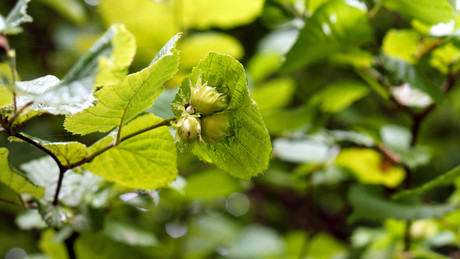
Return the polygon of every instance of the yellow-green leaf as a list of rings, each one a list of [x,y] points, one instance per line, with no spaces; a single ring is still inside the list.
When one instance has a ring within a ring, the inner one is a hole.
[[[116,146],[96,157],[91,163],[86,166],[88,170],[106,179],[127,187],[138,189],[153,189],[165,186],[174,179],[177,175],[176,161],[177,157],[175,145],[172,136],[167,127],[161,127],[141,134],[122,142]],[[161,121],[161,119],[151,114],[146,114],[136,118],[125,126],[122,137],[152,125]],[[103,139],[92,147],[89,148],[90,153],[98,150],[113,141],[113,135]]]
[[[389,161],[384,160],[382,156],[377,151],[370,149],[351,148],[349,149],[342,150],[335,161],[338,166],[344,167],[350,169],[353,174],[363,183],[378,184],[382,184],[391,187],[396,187],[404,179],[405,173],[403,168],[395,166]]]
[[[24,177],[14,172],[10,167],[8,161],[8,149],[4,148],[0,148],[0,183],[3,183],[14,191],[19,194],[26,193],[31,194],[37,197],[42,197],[44,193],[44,189],[40,187],[36,186],[31,183]]]

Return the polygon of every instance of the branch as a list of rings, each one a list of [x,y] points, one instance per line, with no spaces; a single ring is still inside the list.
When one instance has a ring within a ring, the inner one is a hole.
[[[110,144],[90,155],[77,162],[70,165],[69,166],[70,169],[83,165],[83,164],[91,162],[94,158],[112,148],[118,145],[118,144],[131,138],[146,132],[157,128],[162,126],[166,126],[170,125],[172,121],[173,121],[177,118],[175,117],[171,117],[149,127],[140,130],[123,137],[119,138],[119,141],[110,143]]]

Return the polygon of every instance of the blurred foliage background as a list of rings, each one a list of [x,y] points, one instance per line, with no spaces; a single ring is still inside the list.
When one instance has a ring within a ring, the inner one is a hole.
[[[270,133],[274,149],[270,168],[262,175],[248,182],[237,180],[199,161],[187,152],[179,154],[179,177],[167,188],[151,191],[129,190],[101,180],[80,180],[78,187],[69,187],[68,197],[76,209],[69,225],[58,231],[46,229],[37,212],[0,202],[0,254],[6,258],[67,258],[63,241],[78,230],[74,247],[79,258],[428,258],[460,258],[460,192],[456,172],[436,189],[395,200],[392,195],[402,190],[420,186],[455,167],[460,163],[460,112],[458,79],[460,51],[458,4],[450,0],[249,0],[32,0],[27,10],[35,22],[25,24],[23,33],[8,38],[17,55],[17,69],[23,81],[50,74],[61,77],[112,23],[122,23],[136,38],[137,52],[131,73],[145,67],[170,37],[182,31],[185,35],[180,44],[181,62],[179,73],[166,84],[167,89],[149,110],[166,119],[172,115],[170,104],[181,81],[205,54],[212,51],[228,54],[240,60],[246,68],[251,94],[258,104]],[[27,123],[24,132],[52,141],[77,140],[90,145],[102,135],[95,134],[84,137],[72,136],[63,129],[61,116],[40,116]],[[0,135],[0,145],[10,148],[10,162],[18,168],[27,168],[27,162],[44,155],[26,144],[9,143],[5,135]],[[3,0],[0,4],[0,13],[5,16],[17,1]],[[1,197],[13,196],[9,189],[1,187]]]

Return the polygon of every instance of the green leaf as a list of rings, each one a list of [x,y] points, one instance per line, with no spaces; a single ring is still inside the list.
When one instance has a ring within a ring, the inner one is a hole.
[[[49,229],[41,233],[40,242],[39,240],[38,245],[43,252],[49,257],[53,259],[68,259],[68,256],[65,245],[62,243],[56,242],[53,237],[56,235],[55,231],[51,229]]]
[[[12,104],[13,104],[13,97],[12,93],[10,89],[4,86],[0,85],[0,108],[3,108]]]
[[[386,34],[383,41],[382,49],[386,56],[402,59],[409,63],[415,63],[417,54],[419,47],[420,36],[418,35],[416,31],[406,29],[402,30],[390,29]]]
[[[385,7],[389,9],[397,12],[405,18],[410,21],[415,19],[429,25],[433,25],[439,23],[445,23],[449,21],[454,18],[454,11],[452,7],[447,0],[439,0],[435,1],[429,0],[420,0],[416,1],[408,0],[385,0],[383,3]]]
[[[208,170],[200,172],[196,172],[187,178],[187,183],[184,190],[185,192],[185,197],[191,200],[201,200],[214,199],[220,197],[226,197],[232,193],[237,192],[241,190],[241,185],[233,178],[232,178],[227,174],[225,174],[219,170]]]
[[[83,25],[87,19],[87,17],[84,6],[83,7],[82,3],[76,0],[39,0],[43,3],[54,9],[57,12],[68,19],[76,24]]]
[[[287,55],[286,63],[282,66],[282,71],[290,71],[310,64],[316,61],[338,53],[350,51],[354,52],[361,46],[373,42],[372,30],[365,12],[357,8],[349,6],[341,0],[333,0],[320,7],[311,17],[306,20],[305,26],[300,32],[298,39]]]
[[[15,5],[6,18],[5,18],[0,15],[0,34],[17,34],[22,32],[22,27],[18,27],[23,23],[28,22],[32,22],[32,18],[26,13],[27,5],[31,0],[18,0]]]
[[[181,46],[181,67],[191,68],[197,64],[203,56],[210,52],[216,52],[229,55],[235,57],[233,58],[239,59],[243,56],[244,50],[240,42],[235,38],[229,35],[221,33],[211,32],[206,33],[200,33],[194,34],[189,37],[185,39]]]
[[[18,105],[21,106],[27,102],[34,101],[30,108],[34,110],[46,112],[54,114],[74,114],[93,105],[94,100],[93,95],[94,86],[118,83],[126,74],[127,69],[133,58],[135,49],[135,43],[133,38],[129,32],[121,25],[112,25],[107,31],[89,50],[86,54],[81,57],[61,80],[54,76],[50,75],[39,78],[31,81],[17,82],[16,86],[19,91],[27,96],[19,96]]]
[[[397,79],[407,83],[411,86],[419,89],[429,95],[434,100],[438,103],[442,103],[445,98],[443,93],[440,88],[423,73],[419,69],[417,66],[410,64],[405,61],[401,59],[387,57],[383,59],[383,64],[386,69]]]
[[[408,190],[404,190],[397,193],[391,198],[395,199],[399,199],[408,196],[421,194],[425,192],[440,186],[449,185],[453,184],[454,180],[458,178],[460,175],[460,166],[458,166],[441,175],[435,178],[416,188],[415,188]]]
[[[255,18],[261,14],[263,8],[264,0],[251,0],[253,1],[237,0],[230,1],[222,0],[214,0],[211,6],[207,0],[183,0],[184,16],[184,24],[188,27],[203,29],[206,29],[212,26],[215,26],[223,28],[228,28],[249,23],[255,20]]]
[[[17,193],[20,194],[26,193],[34,195],[36,197],[42,197],[44,193],[44,189],[33,184],[25,177],[13,171],[9,165],[8,160],[8,149],[4,148],[0,148],[0,183],[1,183],[7,186]]]
[[[456,204],[432,205],[405,203],[398,203],[384,199],[376,189],[369,186],[355,186],[351,188],[348,197],[353,207],[353,213],[350,219],[352,221],[361,219],[376,220],[382,220],[392,218],[402,220],[412,220],[428,218],[438,218],[456,209]]]
[[[236,237],[233,243],[229,245],[227,257],[232,258],[280,258],[280,255],[282,255],[284,249],[284,245],[283,241],[279,235],[272,229],[265,227],[257,225],[249,225],[242,230]]]
[[[75,141],[71,142],[51,142],[47,141],[21,133],[30,139],[44,147],[48,150],[52,152],[65,167],[77,162],[86,157],[86,147],[85,145]],[[12,140],[25,143],[24,141],[15,137],[11,137],[8,139]]]
[[[228,106],[221,112],[230,116],[230,130],[232,134],[221,141],[219,141],[214,144],[201,142],[193,146],[193,153],[206,162],[214,164],[228,173],[232,176],[247,180],[263,172],[268,166],[270,155],[272,150],[269,135],[260,114],[258,107],[249,95],[246,76],[243,66],[235,59],[226,55],[214,53],[209,53],[193,70],[190,76],[183,81],[181,88],[175,100],[174,104],[179,105],[183,105],[190,102],[190,83],[194,86],[199,78],[210,86],[215,86],[218,92],[224,94],[228,102]]]
[[[284,77],[286,78],[277,78],[257,86],[252,93],[253,98],[257,103],[261,111],[265,110],[269,110],[278,109],[284,107],[289,104],[292,98],[295,91],[295,81],[290,78]]]
[[[107,220],[104,225],[104,234],[114,240],[120,242],[133,246],[153,246],[157,245],[158,241],[154,234],[143,229],[138,228],[125,223],[120,222],[112,220]]]
[[[120,131],[124,125],[140,113],[150,107],[163,90],[163,83],[169,79],[177,72],[179,61],[179,55],[176,46],[180,33],[172,38],[160,51],[152,61],[148,67],[136,73],[128,75],[120,84],[110,85],[104,86],[100,91],[96,92],[97,104],[77,114],[66,118],[64,125],[66,129],[74,133],[82,135],[98,131],[102,132],[106,132],[118,126]]]
[[[176,161],[177,157],[176,150],[172,136],[167,127],[162,127],[141,134],[124,141],[98,156],[89,164],[85,167],[90,171],[108,180],[113,181],[121,185],[137,189],[153,189],[166,186],[169,182],[173,181],[177,174]],[[121,137],[128,135],[144,128],[148,125],[152,125],[161,121],[161,119],[151,114],[146,114],[136,118],[125,126]],[[95,152],[113,141],[115,137],[112,134],[98,142],[89,148],[89,153]]]
[[[366,96],[369,92],[369,88],[364,84],[360,82],[356,81],[340,81],[329,85],[317,93],[312,97],[311,102],[316,103],[321,103],[320,107],[322,111],[331,113],[335,113],[340,111],[346,108],[356,101]]]

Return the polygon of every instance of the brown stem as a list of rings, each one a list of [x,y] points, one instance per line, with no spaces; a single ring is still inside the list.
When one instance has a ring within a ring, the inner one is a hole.
[[[70,169],[80,166],[86,163],[91,162],[94,158],[108,150],[114,147],[118,144],[131,138],[146,132],[162,126],[166,126],[170,125],[172,121],[176,119],[175,117],[171,117],[149,127],[140,130],[123,137],[119,138],[119,142],[113,142],[101,149],[87,157],[86,157],[79,161],[70,165],[69,166]]]

